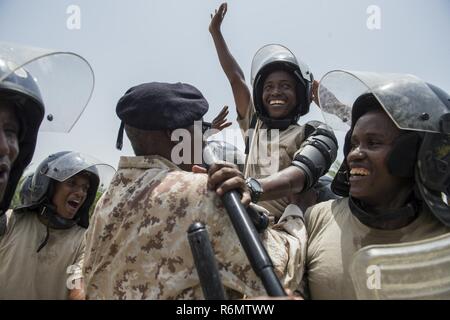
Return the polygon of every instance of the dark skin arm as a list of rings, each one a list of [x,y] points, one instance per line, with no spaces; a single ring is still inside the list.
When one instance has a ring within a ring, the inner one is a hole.
[[[221,25],[227,11],[227,3],[222,3],[217,11],[215,9],[215,14],[211,14],[211,22],[209,26],[209,30],[213,39],[220,63],[231,85],[238,115],[242,118],[246,115],[249,107],[249,103],[251,98],[251,94],[245,82],[245,76],[240,67],[230,52],[221,32]]]
[[[311,204],[309,200],[303,205],[304,199],[312,199],[312,203],[315,199],[314,194],[312,194],[306,198],[303,196],[306,194],[298,195],[303,189],[305,180],[304,172],[295,166],[291,166],[283,170],[266,178],[257,180],[262,184],[264,192],[261,198],[262,201],[269,200],[278,199],[289,195],[293,203],[298,204],[302,207],[309,207]],[[245,183],[245,180],[243,175],[234,164],[223,162],[211,166],[208,171],[208,187],[216,192],[221,197],[226,191],[238,189],[243,194],[242,203],[246,205],[250,204],[250,193]],[[206,169],[194,165],[193,172],[206,173]],[[314,193],[316,191],[310,191]]]
[[[215,130],[221,131],[226,128],[232,125],[232,123],[231,122],[227,122],[227,115],[229,114],[228,107],[229,106],[224,106],[220,113],[216,116],[212,122],[212,129],[217,129]]]
[[[261,197],[261,201],[273,200],[277,199],[293,194],[297,194],[303,191],[304,186],[305,182],[305,176],[302,170],[294,166],[289,166],[291,167],[286,168],[281,171],[271,175],[265,178],[257,179],[260,183],[264,191]]]
[[[232,123],[227,121],[227,115],[229,114],[228,107],[229,106],[224,106],[222,110],[220,112],[214,119],[211,124],[211,126],[210,130],[206,131],[204,134],[204,138],[206,139],[210,136],[219,132],[228,127],[232,125]]]
[[[84,289],[84,282],[82,281],[79,283],[81,284],[81,288],[79,289],[73,289],[69,290],[68,299],[71,300],[84,300],[86,299]]]

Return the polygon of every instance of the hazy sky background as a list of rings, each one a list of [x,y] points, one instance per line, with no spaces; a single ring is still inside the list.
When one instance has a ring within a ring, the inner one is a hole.
[[[211,121],[224,105],[230,105],[230,118],[234,123],[231,128],[237,129],[235,108],[230,86],[221,69],[208,29],[211,12],[220,5],[220,1],[193,0],[185,1],[163,0],[81,0],[77,1],[55,0],[0,0],[0,41],[13,42],[52,49],[73,51],[87,58],[95,72],[96,84],[92,98],[83,115],[69,134],[41,132],[33,161],[35,165],[48,155],[61,150],[76,150],[90,154],[116,167],[120,156],[133,154],[130,144],[126,138],[122,152],[114,148],[120,122],[115,113],[116,103],[129,87],[145,82],[156,81],[191,83],[201,90],[210,103],[210,110],[205,119]],[[242,68],[249,83],[251,62],[254,54],[259,48],[268,43],[279,43],[286,46],[309,65],[316,79],[333,69],[365,70],[369,71],[410,73],[450,91],[450,0],[400,0],[394,1],[338,0],[281,0],[228,1],[228,12],[223,24],[222,30],[230,49]],[[66,12],[69,5],[77,5],[81,11],[81,29],[71,31],[65,26],[69,16]],[[369,30],[366,23],[370,15],[366,11],[371,4],[381,9],[381,30]],[[317,107],[313,106],[309,116],[300,119],[301,123],[313,118],[322,119]],[[244,148],[241,139],[237,146]]]

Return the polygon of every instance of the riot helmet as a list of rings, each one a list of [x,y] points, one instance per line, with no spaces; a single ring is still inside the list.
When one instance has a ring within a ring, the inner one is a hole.
[[[334,192],[342,196],[348,196],[349,190],[349,170],[345,160],[350,150],[350,139],[354,127],[358,119],[367,112],[380,107],[403,133],[394,144],[390,153],[387,158],[387,168],[393,176],[413,178],[421,196],[434,215],[445,225],[450,226],[450,208],[448,200],[450,185],[450,96],[435,86],[424,82],[420,79],[412,75],[402,74],[385,74],[362,72],[351,72],[338,70],[327,73],[320,82],[319,89],[319,97],[320,105],[326,107],[322,112],[327,123],[336,130],[348,129],[345,139],[344,152],[345,158],[333,181],[332,188]],[[347,111],[341,107],[334,109],[333,105],[347,105]],[[351,123],[348,118],[347,114],[351,114]]]
[[[23,68],[12,70],[10,64],[0,56],[0,103],[7,101],[13,105],[20,125],[20,130],[18,139],[19,145],[19,153],[10,170],[9,176],[6,189],[3,198],[0,203],[0,210],[2,215],[8,209],[17,185],[24,170],[30,162],[34,153],[39,127],[44,116],[44,107],[39,88],[34,78],[28,71]]]
[[[89,210],[95,199],[101,181],[105,182],[111,179],[114,172],[113,168],[90,156],[76,152],[63,151],[50,155],[40,163],[33,175],[28,176],[25,180],[20,191],[21,204],[15,210],[18,212],[32,211],[36,211],[48,221],[50,227],[57,228],[69,228],[76,224],[86,229],[89,224]],[[52,202],[55,191],[56,182],[63,182],[81,172],[87,172],[90,184],[85,201],[78,210],[73,219],[67,219],[60,216],[56,213],[56,208]]]
[[[81,115],[90,99],[94,85],[94,75],[92,69],[87,61],[78,55],[70,52],[61,52],[45,49],[0,42],[0,101],[7,101],[17,108],[17,117],[20,123],[19,154],[10,171],[8,182],[3,199],[0,204],[0,216],[8,209],[15,190],[24,169],[30,162],[34,153],[38,131],[69,132]]]
[[[253,89],[253,100],[257,117],[270,128],[277,129],[285,129],[292,124],[296,124],[300,117],[308,113],[312,97],[312,90],[313,76],[306,64],[301,61],[297,60],[293,53],[284,46],[276,44],[271,44],[265,46],[258,50],[253,59],[251,73],[251,82]],[[285,71],[293,76],[296,83],[296,90],[297,105],[288,117],[284,119],[277,119],[271,118],[264,106],[262,97],[264,84],[267,77],[273,72],[281,70]]]

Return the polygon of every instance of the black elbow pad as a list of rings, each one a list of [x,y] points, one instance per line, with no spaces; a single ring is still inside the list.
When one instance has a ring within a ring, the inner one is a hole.
[[[336,160],[338,147],[337,140],[332,130],[325,125],[323,123],[311,133],[302,145],[301,149],[295,154],[292,165],[296,166],[305,172],[306,180],[305,190],[310,189],[318,180],[322,176],[327,173],[332,163]]]

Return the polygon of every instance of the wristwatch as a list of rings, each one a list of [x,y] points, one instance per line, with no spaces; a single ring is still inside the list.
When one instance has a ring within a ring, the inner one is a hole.
[[[251,177],[250,177],[245,180],[247,186],[250,190],[251,196],[251,200],[253,203],[257,203],[263,193],[263,189],[260,183],[255,179]]]

